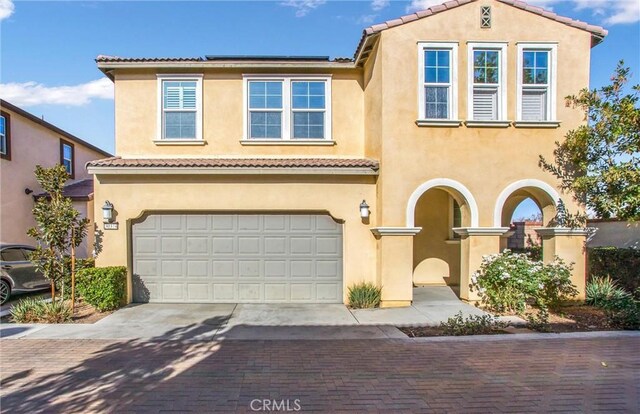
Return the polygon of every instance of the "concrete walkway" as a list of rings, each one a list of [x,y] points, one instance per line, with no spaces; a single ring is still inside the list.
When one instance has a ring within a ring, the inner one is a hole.
[[[411,307],[388,309],[352,310],[341,304],[304,305],[290,304],[135,304],[126,307],[93,324],[30,325],[6,324],[0,326],[0,334],[3,338],[52,339],[137,339],[178,340],[259,339],[342,339],[401,338],[405,335],[395,327],[402,326],[435,326],[461,311],[465,316],[485,314],[478,309],[459,300],[449,287],[424,287],[414,289],[414,303]]]

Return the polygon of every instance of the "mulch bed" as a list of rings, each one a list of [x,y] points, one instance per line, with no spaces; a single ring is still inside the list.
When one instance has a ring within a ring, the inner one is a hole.
[[[113,311],[101,312],[97,310],[91,305],[79,299],[76,303],[74,315],[72,321],[67,323],[88,324],[92,324],[96,322],[113,313]],[[15,323],[15,322],[10,315],[0,317],[0,323]]]
[[[589,305],[569,305],[550,312],[548,329],[539,332],[565,333],[572,332],[582,332],[603,331],[620,330],[620,329],[610,325],[609,319],[603,310]],[[409,328],[403,327],[399,329],[409,337],[429,337],[446,336],[445,330],[437,326],[435,327],[413,327]],[[537,332],[526,326],[522,326],[514,327],[512,326],[505,329],[497,329],[482,335],[516,334]],[[534,309],[528,311],[524,314],[534,314],[538,311]]]

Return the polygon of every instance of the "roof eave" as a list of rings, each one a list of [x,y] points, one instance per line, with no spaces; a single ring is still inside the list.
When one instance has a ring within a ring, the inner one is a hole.
[[[110,71],[118,69],[218,69],[271,69],[275,68],[304,69],[352,69],[356,68],[355,62],[286,62],[269,61],[259,62],[225,61],[182,62],[102,62],[98,61],[96,66],[104,73],[111,78],[112,75]]]
[[[90,174],[103,175],[152,175],[165,174],[188,175],[302,175],[345,175],[378,176],[378,170],[368,167],[281,167],[196,167],[132,167],[110,166],[92,166],[88,165],[87,169]]]

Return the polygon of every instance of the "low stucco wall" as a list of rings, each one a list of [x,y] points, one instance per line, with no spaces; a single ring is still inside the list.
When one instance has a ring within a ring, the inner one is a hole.
[[[105,176],[96,176],[94,201],[101,206],[106,199],[113,203],[119,230],[104,230],[102,224],[97,226],[103,231],[102,242],[103,250],[97,259],[97,266],[126,265],[131,269],[131,223],[146,212],[174,212],[178,213],[197,212],[262,212],[325,212],[344,223],[343,234],[343,252],[344,296],[346,301],[347,288],[354,283],[362,281],[376,282],[376,240],[370,230],[376,223],[363,223],[358,208],[364,198],[375,211],[375,182],[373,177],[333,177],[329,183],[327,177],[305,177],[243,176]],[[95,218],[97,223],[102,223],[101,209],[96,209]]]
[[[623,221],[603,221],[595,220],[588,222],[588,227],[597,229],[594,235],[588,238],[587,247],[607,247],[611,246],[621,248],[631,248],[640,249],[640,223],[634,223]]]

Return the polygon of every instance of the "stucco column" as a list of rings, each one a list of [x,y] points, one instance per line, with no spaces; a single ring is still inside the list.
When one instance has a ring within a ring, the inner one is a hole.
[[[471,292],[470,288],[471,276],[475,271],[479,270],[484,255],[496,254],[500,252],[501,243],[501,239],[510,229],[507,227],[484,227],[470,228],[455,228],[454,231],[461,236],[461,256],[460,279],[460,298],[467,301],[478,301],[479,297],[476,291]]]
[[[542,237],[543,253],[543,258],[544,262],[550,262],[557,256],[564,260],[568,264],[573,264],[571,280],[576,287],[579,293],[575,299],[585,300],[586,274],[586,238],[589,232],[585,229],[555,228],[538,228],[534,230]]]
[[[422,228],[392,227],[378,227],[371,230],[378,240],[379,245],[378,252],[378,266],[379,284],[382,288],[382,296],[381,307],[397,307],[410,306],[413,298],[413,238]]]

